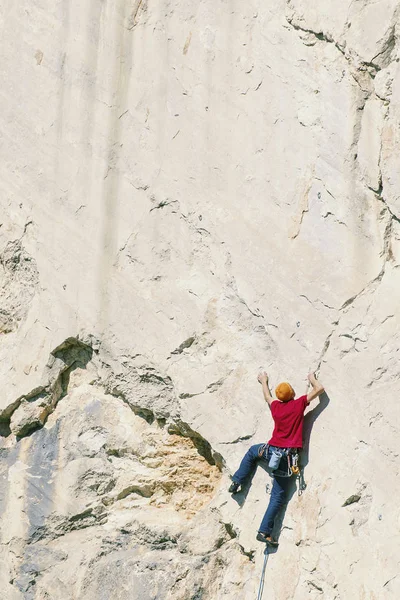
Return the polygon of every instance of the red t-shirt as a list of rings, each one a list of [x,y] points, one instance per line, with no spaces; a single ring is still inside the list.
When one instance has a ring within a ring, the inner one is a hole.
[[[272,437],[267,444],[283,448],[301,448],[303,444],[302,437],[303,432],[304,412],[309,403],[306,395],[286,402],[282,402],[277,400],[271,403],[271,412],[275,425]]]

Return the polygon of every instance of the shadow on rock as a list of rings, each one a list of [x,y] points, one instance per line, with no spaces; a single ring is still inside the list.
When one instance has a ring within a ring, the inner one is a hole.
[[[315,422],[319,416],[327,407],[330,401],[328,394],[325,391],[320,397],[318,405],[314,409],[310,411],[306,414],[304,419],[303,434],[303,441],[304,439],[303,449],[301,453],[301,465],[303,470],[307,466],[309,462],[310,446],[310,440],[313,427]]]

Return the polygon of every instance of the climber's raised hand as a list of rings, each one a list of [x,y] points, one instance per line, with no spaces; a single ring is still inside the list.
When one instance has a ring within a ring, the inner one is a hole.
[[[309,373],[308,378],[308,380],[312,387],[312,390],[308,392],[307,397],[308,402],[312,401],[324,392],[324,388],[322,384],[317,380],[314,374],[315,373]]]
[[[268,376],[266,372],[264,371],[265,372],[260,372],[258,376],[258,381],[262,384],[262,388],[265,401],[267,402],[270,407],[271,405],[274,400],[271,395],[268,385]]]
[[[257,378],[259,382],[260,383],[262,384],[263,382],[267,383],[268,381],[268,376],[266,372],[264,371],[259,373]]]
[[[307,377],[308,381],[312,384],[316,381],[315,373],[314,372],[310,372]]]

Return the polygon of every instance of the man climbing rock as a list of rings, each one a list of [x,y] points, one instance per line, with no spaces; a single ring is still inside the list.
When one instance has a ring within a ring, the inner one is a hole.
[[[239,492],[244,483],[253,473],[259,461],[263,461],[274,478],[269,504],[261,523],[256,539],[274,547],[279,545],[271,536],[275,518],[281,508],[287,501],[291,471],[287,456],[296,455],[302,447],[303,443],[302,436],[303,432],[304,412],[309,403],[325,391],[323,386],[318,382],[313,373],[308,374],[308,380],[312,387],[308,394],[295,399],[295,393],[291,385],[285,382],[278,385],[275,390],[276,400],[271,395],[268,384],[268,375],[264,372],[258,375],[258,380],[262,386],[264,397],[270,408],[274,423],[273,435],[267,444],[258,444],[251,446],[243,458],[239,468],[233,476],[229,492],[233,494]]]

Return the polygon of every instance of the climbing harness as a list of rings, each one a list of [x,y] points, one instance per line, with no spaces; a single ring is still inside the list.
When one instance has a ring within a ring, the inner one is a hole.
[[[287,466],[286,470],[277,469],[274,474],[280,477],[290,477],[297,473],[293,468],[294,464],[297,466],[299,458],[298,450],[295,448],[287,448],[283,450],[283,456],[286,456],[287,460]],[[294,460],[296,461],[295,464]]]
[[[268,550],[268,546],[266,545],[264,552],[264,562],[261,576],[257,600],[262,600],[263,591],[264,589],[265,575],[269,554]]]
[[[293,475],[298,475],[299,471],[299,464],[298,466],[299,457],[298,448],[277,448],[266,443],[267,444],[262,444],[258,450],[258,454],[259,458],[264,459],[268,461],[268,465],[275,475],[282,477],[289,477]],[[279,468],[280,462],[285,456],[287,460],[287,469],[284,470]]]
[[[285,455],[287,459],[287,470],[276,469],[272,469],[274,476],[285,477],[290,477],[294,475],[296,480],[298,479],[299,483],[298,492],[298,496],[301,496],[306,487],[304,479],[303,470],[300,463],[300,456],[298,448],[281,448],[282,453],[281,457],[282,459]],[[262,459],[268,459],[268,454],[270,446],[266,443],[261,445],[258,451],[258,456]]]

